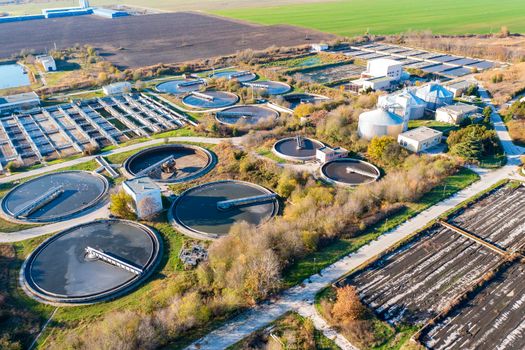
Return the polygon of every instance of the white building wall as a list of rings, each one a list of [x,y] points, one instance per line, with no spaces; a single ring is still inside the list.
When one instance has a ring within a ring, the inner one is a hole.
[[[444,109],[438,109],[436,112],[435,117],[436,121],[445,122],[445,123],[454,124],[458,124],[462,121],[463,117],[463,115],[455,113],[451,111]]]
[[[411,151],[416,153],[424,151],[439,144],[441,140],[442,135],[440,134],[432,137],[428,139],[419,141],[405,136],[401,133],[398,137],[398,143],[403,147]]]

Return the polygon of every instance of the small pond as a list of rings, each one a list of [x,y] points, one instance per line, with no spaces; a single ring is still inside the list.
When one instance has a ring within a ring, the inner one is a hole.
[[[22,66],[17,64],[5,64],[0,66],[0,89],[15,88],[30,85],[30,80],[28,75]]]

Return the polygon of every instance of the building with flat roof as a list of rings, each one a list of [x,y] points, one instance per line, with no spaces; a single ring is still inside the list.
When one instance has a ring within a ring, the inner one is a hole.
[[[378,59],[370,60],[367,64],[367,70],[361,74],[359,79],[351,81],[348,87],[351,90],[357,91],[378,90],[387,90],[391,88],[392,84],[400,80],[403,71],[402,64],[396,60],[380,58]]]
[[[469,88],[471,86],[475,84],[465,80],[461,80],[445,86],[445,88],[453,94],[455,98],[461,97]]]
[[[388,77],[394,80],[400,80],[403,71],[403,67],[401,62],[391,59],[383,58],[379,58],[368,61],[367,66],[367,70],[363,74],[363,76],[373,77],[377,78],[382,77]]]
[[[112,95],[126,93],[131,91],[132,87],[131,83],[127,82],[118,82],[116,83],[110,84],[103,87],[103,91],[105,95]]]
[[[437,130],[427,127],[423,126],[402,133],[398,135],[398,143],[403,147],[413,152],[418,153],[424,151],[441,143],[443,133]]]
[[[93,15],[106,18],[113,18],[124,17],[129,16],[129,13],[125,11],[120,10],[116,10],[104,8],[100,8],[96,7],[98,8],[93,8]]]
[[[57,69],[56,63],[53,57],[48,55],[38,55],[40,56],[36,56],[36,61],[40,63],[45,71],[56,71]]]
[[[441,107],[436,110],[436,115],[435,117],[436,121],[439,121],[452,124],[459,124],[466,118],[478,112],[479,108],[476,106],[463,103],[458,103],[452,105]]]
[[[15,112],[29,109],[34,108],[40,106],[40,100],[38,96],[35,92],[30,92],[26,93],[4,96],[0,96],[0,114],[7,114]]]
[[[316,52],[322,52],[328,50],[329,47],[328,44],[323,43],[320,43],[316,44],[312,44],[311,47],[311,51]]]
[[[135,211],[139,219],[152,217],[163,210],[161,191],[160,187],[152,180],[148,176],[144,176],[124,181],[122,186],[123,186],[124,191],[132,197],[135,204]]]
[[[348,150],[345,149],[341,147],[337,147],[333,148],[326,146],[319,148],[316,151],[316,158],[319,162],[324,163],[340,158],[344,158],[348,156]]]

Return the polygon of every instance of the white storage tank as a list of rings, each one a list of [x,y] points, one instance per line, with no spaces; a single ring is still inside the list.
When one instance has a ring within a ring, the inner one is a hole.
[[[371,139],[375,137],[387,135],[396,138],[399,134],[403,132],[404,125],[404,121],[402,117],[383,108],[379,108],[374,110],[362,113],[359,117],[358,128],[358,132],[361,137],[367,139]]]

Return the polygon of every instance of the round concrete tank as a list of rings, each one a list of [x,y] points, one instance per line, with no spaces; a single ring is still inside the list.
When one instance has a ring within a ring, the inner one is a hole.
[[[162,242],[156,232],[145,226],[136,222],[121,220],[102,220],[76,226],[58,233],[45,241],[32,252],[21,268],[21,283],[24,290],[30,297],[46,304],[73,305],[90,304],[115,298],[130,291],[150,276],[158,264],[162,251]]]
[[[168,218],[171,224],[181,232],[193,238],[200,239],[214,239],[227,234],[235,223],[246,222],[253,225],[259,225],[269,220],[277,214],[279,209],[279,201],[273,192],[261,186],[247,182],[235,180],[224,180],[202,184],[187,190],[177,197],[168,212]]]

